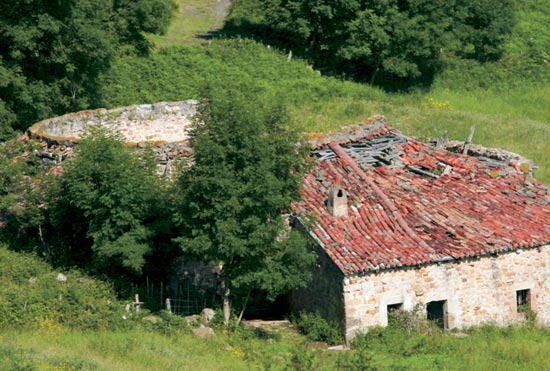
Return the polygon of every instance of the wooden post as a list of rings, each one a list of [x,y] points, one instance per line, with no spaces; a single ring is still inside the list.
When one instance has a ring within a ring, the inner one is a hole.
[[[160,290],[160,305],[162,306],[164,300],[163,299],[164,294],[163,289],[163,281],[161,281]]]
[[[241,311],[238,318],[237,323],[237,327],[241,323],[244,312],[246,309],[247,304],[251,293],[251,290],[249,290],[247,296],[245,300]]]
[[[167,298],[166,301],[166,310],[170,312],[171,314],[172,312],[171,307],[171,303],[169,298]]]
[[[136,312],[139,312],[143,303],[144,302],[140,302],[139,298],[139,294],[135,294],[135,300],[134,304]]]
[[[469,149],[469,147],[472,142],[473,137],[475,129],[475,125],[473,125],[470,130],[467,141],[465,142],[463,150],[463,154],[467,154]]]
[[[436,148],[440,148],[444,149],[448,140],[448,130],[446,130],[443,136],[439,138],[437,138],[436,143]]]

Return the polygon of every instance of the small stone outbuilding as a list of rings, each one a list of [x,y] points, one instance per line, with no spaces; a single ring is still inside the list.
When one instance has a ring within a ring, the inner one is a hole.
[[[310,236],[319,255],[313,279],[308,287],[295,293],[290,301],[294,310],[310,310],[340,324],[347,341],[372,326],[388,324],[388,312],[395,309],[411,310],[418,306],[444,329],[471,327],[490,322],[499,325],[524,321],[524,309],[529,308],[537,313],[537,320],[545,324],[550,322],[550,187],[533,179],[530,174],[531,166],[518,157],[489,158],[456,153],[426,145],[395,130],[378,118],[372,122],[329,137],[319,136],[312,138],[316,160],[312,170],[304,179],[302,199],[293,205],[297,222]]]

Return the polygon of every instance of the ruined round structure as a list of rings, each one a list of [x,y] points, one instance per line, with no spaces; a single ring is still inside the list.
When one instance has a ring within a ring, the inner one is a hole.
[[[153,143],[159,166],[159,174],[169,177],[172,173],[172,164],[177,163],[190,156],[191,149],[188,142],[189,137],[188,133],[193,119],[197,112],[197,100],[187,100],[178,102],[162,102],[154,104],[147,104],[135,105],[107,110],[101,109],[82,111],[44,120],[33,125],[27,131],[27,137],[43,141],[43,151],[41,156],[44,160],[58,163],[73,155],[72,147],[88,132],[90,127],[103,127],[119,133],[123,136],[126,144],[139,148],[143,148]]]
[[[44,120],[35,124],[28,129],[28,135],[32,138],[40,139],[52,144],[62,144],[69,145],[78,141],[88,130],[92,126],[102,126],[121,133],[128,144],[152,143],[156,145],[165,144],[185,144],[188,138],[187,132],[193,118],[196,113],[197,101],[192,100],[177,102],[164,102],[153,104],[136,105],[112,109],[101,109],[82,111]]]

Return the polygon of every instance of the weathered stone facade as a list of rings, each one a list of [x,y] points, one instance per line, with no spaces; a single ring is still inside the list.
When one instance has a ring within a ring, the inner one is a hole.
[[[350,340],[359,332],[365,332],[370,327],[378,325],[386,327],[388,318],[388,306],[402,304],[403,310],[411,310],[418,304],[424,309],[429,302],[445,301],[445,327],[449,329],[469,327],[491,322],[500,325],[523,321],[524,313],[518,313],[517,292],[521,290],[529,290],[531,307],[537,314],[537,320],[545,325],[550,324],[550,246],[539,247],[496,255],[451,262],[383,271],[376,273],[372,272],[365,276],[348,277],[344,278],[345,326],[346,340]]]
[[[73,155],[72,146],[80,140],[82,136],[88,132],[90,127],[104,127],[121,134],[126,144],[138,148],[144,148],[152,144],[159,162],[158,173],[167,176],[172,175],[174,165],[190,158],[191,149],[188,142],[190,129],[193,118],[197,112],[197,101],[192,100],[177,102],[162,102],[154,104],[143,104],[117,108],[109,110],[101,109],[82,111],[44,120],[33,125],[27,131],[28,137],[41,140],[43,144],[42,159],[59,163]]]

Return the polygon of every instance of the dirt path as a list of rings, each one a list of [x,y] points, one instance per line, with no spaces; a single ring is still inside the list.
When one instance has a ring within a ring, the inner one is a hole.
[[[175,0],[178,6],[178,9],[166,35],[150,35],[149,38],[159,47],[167,47],[177,45],[196,44],[204,42],[204,39],[209,39],[223,26],[231,1],[229,0]]]
[[[230,0],[215,0],[217,1],[215,14],[216,16],[217,21],[223,23],[224,20],[227,15],[228,9],[230,5]]]

